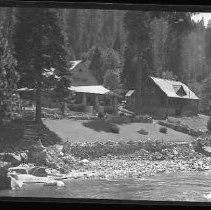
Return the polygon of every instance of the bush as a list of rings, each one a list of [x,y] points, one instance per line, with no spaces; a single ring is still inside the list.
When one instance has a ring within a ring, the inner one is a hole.
[[[135,122],[148,123],[152,123],[153,121],[152,117],[151,117],[147,115],[136,115],[133,119],[132,121]]]
[[[104,106],[104,112],[109,114],[113,114],[114,112],[114,108],[111,106]]]
[[[85,106],[84,104],[72,104],[68,106],[68,109],[72,111],[80,112],[84,112],[86,107]]]
[[[208,131],[211,131],[211,117],[210,117],[207,123],[207,127]]]
[[[166,127],[162,127],[158,130],[162,133],[167,133],[167,128]]]
[[[120,130],[118,126],[116,125],[112,125],[110,129],[112,133],[119,133],[119,129]]]
[[[141,129],[138,131],[139,134],[148,135],[149,132],[145,131],[147,130]]]
[[[104,119],[104,113],[103,112],[99,112],[98,114],[98,118],[102,119],[103,117]]]

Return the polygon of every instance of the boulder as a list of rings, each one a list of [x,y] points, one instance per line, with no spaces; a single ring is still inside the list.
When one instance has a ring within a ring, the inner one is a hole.
[[[24,151],[26,152],[21,152],[20,154],[21,158],[21,161],[24,163],[28,162],[28,151]]]
[[[34,149],[30,151],[28,158],[29,162],[36,163],[34,164],[41,165],[46,165],[47,163],[48,156],[47,151],[46,149],[41,150],[39,149]]]
[[[64,162],[65,163],[72,163],[76,162],[76,160],[73,156],[69,155],[65,156],[61,158]]]
[[[31,168],[28,170],[28,174],[29,174],[40,177],[47,177],[48,173],[47,175],[46,168],[44,167],[40,167],[34,166],[36,167]]]
[[[79,162],[81,163],[89,163],[89,160],[85,159],[84,159]]]
[[[7,172],[8,174],[8,169],[11,165],[5,162],[1,162],[0,171],[0,190],[7,189],[11,189],[11,179],[12,178],[8,177]]]
[[[13,172],[21,174],[27,174],[28,172],[28,168],[20,166],[16,166],[18,167],[10,167],[8,170],[8,172],[14,173]]]
[[[62,152],[65,154],[70,152],[71,150],[71,143],[67,141],[67,142],[64,143],[61,153]]]
[[[63,187],[65,186],[64,182],[60,181],[52,180],[47,182],[46,183],[45,181],[44,186],[50,186]]]
[[[10,164],[18,166],[22,161],[22,159],[20,155],[17,155],[13,153],[0,153],[0,160],[2,161],[12,163]]]
[[[202,153],[207,156],[211,156],[211,147],[207,146],[203,146],[202,149]]]
[[[10,185],[10,189],[15,190],[22,188],[23,184],[23,181],[17,180],[17,179],[10,176],[9,176],[11,184]]]

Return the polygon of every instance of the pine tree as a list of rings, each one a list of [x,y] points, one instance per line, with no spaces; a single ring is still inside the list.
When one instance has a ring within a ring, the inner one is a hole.
[[[133,68],[128,66],[128,69],[125,71],[130,71],[130,69],[135,68],[136,73],[134,77],[135,89],[136,89],[135,94],[136,94],[135,98],[135,102],[136,112],[139,113],[141,112],[142,108],[143,101],[142,100],[144,92],[144,82],[146,78],[152,69],[150,65],[152,58],[152,47],[151,30],[150,25],[153,18],[154,18],[152,13],[150,12],[132,11],[128,11],[125,16],[125,28],[128,32],[127,41],[127,46],[130,47],[130,51],[132,52],[132,56],[130,57],[132,60],[131,64],[133,64]],[[130,72],[127,73],[126,75],[130,75]]]
[[[99,84],[103,84],[103,79],[102,68],[103,64],[101,50],[97,47],[96,46],[93,50],[93,54],[94,55],[90,56],[91,60],[89,67],[89,70],[92,71]]]
[[[12,117],[14,105],[12,100],[11,99],[15,93],[17,81],[18,81],[18,75],[16,69],[17,62],[13,55],[13,47],[11,37],[12,37],[14,22],[14,11],[16,11],[12,8],[0,8],[0,124],[1,124],[4,118],[7,117]]]
[[[188,34],[194,27],[194,25],[191,19],[191,13],[187,12],[168,12],[165,16],[165,18],[168,22],[169,26],[168,34],[166,42],[166,46],[165,48],[167,60],[165,69],[169,71],[171,71],[176,75],[178,76],[179,80],[183,80],[182,61],[183,60],[182,56],[183,44],[183,40],[184,36]]]
[[[117,31],[115,40],[113,45],[113,49],[116,51],[120,51],[121,50],[121,46],[120,37],[119,31]]]
[[[16,30],[14,37],[14,41],[16,53],[16,57],[18,61],[18,69],[20,73],[21,78],[19,86],[25,86],[29,87],[36,88],[36,120],[38,123],[41,122],[41,93],[42,89],[46,82],[45,77],[43,77],[43,73],[47,70],[54,68],[56,73],[59,77],[63,77],[66,73],[67,69],[67,52],[64,46],[65,39],[63,33],[61,33],[62,29],[60,25],[59,19],[57,15],[54,10],[45,8],[18,8]]]

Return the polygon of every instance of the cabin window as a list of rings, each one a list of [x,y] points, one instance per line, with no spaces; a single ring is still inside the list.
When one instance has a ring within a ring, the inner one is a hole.
[[[188,95],[187,94],[182,85],[173,85],[173,87],[177,95],[182,96]]]

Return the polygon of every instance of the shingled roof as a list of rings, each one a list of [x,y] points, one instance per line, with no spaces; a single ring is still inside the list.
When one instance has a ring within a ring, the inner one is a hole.
[[[194,92],[190,90],[188,86],[183,83],[179,81],[175,81],[171,80],[163,79],[155,77],[150,77],[154,82],[168,97],[177,98],[192,99],[199,100],[199,99],[195,94]]]

